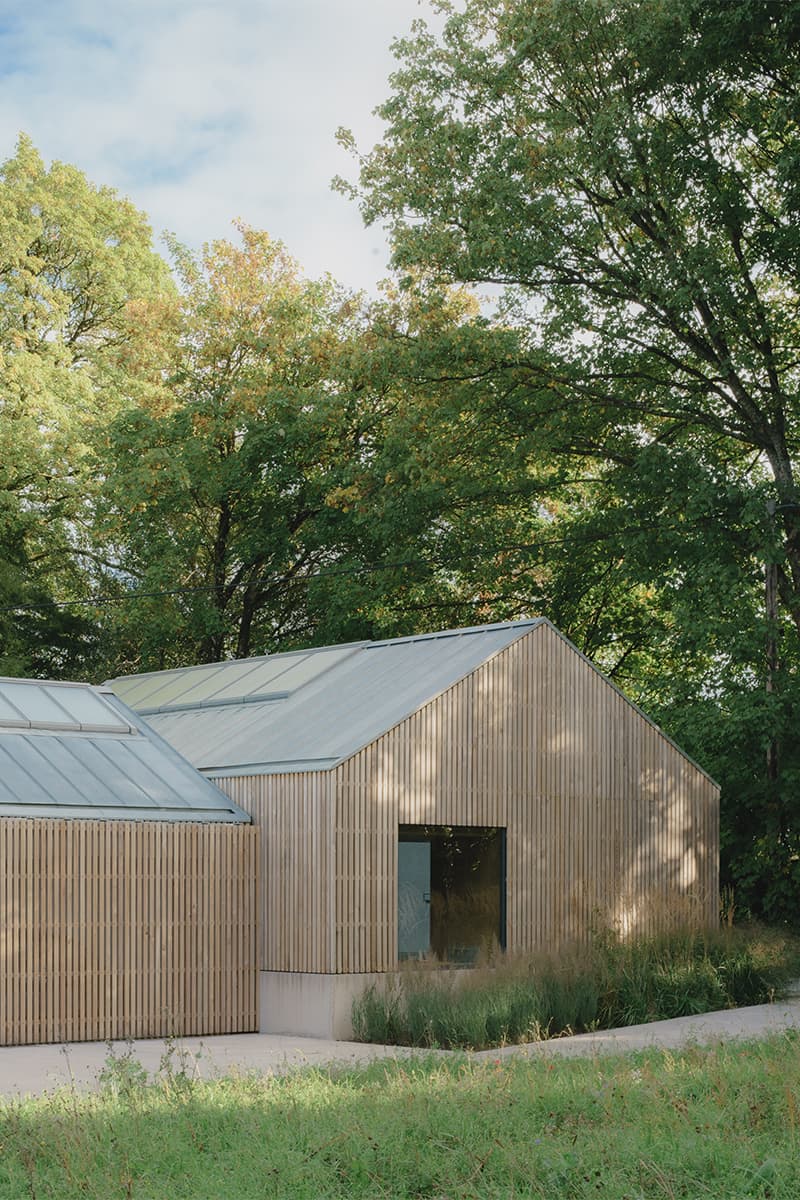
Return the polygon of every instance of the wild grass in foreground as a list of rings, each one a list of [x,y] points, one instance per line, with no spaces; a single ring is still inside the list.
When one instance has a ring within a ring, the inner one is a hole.
[[[83,1096],[68,1091],[44,1099],[0,1105],[0,1197],[4,1200],[263,1200],[267,1197],[319,1200],[429,1197],[433,1200],[554,1200],[637,1200],[714,1197],[718,1200],[795,1200],[800,1193],[800,1039],[789,1033],[761,1043],[594,1060],[492,1060],[479,1064],[462,1059],[376,1064],[365,1070],[336,1074],[308,1071],[284,1078],[248,1077],[201,1084],[179,1072],[145,1087],[133,1067],[111,1071],[103,1094]]]
[[[785,932],[754,927],[731,927],[718,930],[675,929],[664,935],[623,940],[607,933],[596,936],[590,944],[551,955],[499,957],[480,968],[467,971],[443,971],[435,961],[406,966],[382,986],[369,988],[353,1004],[353,1023],[357,1040],[427,1047],[478,1049],[505,1044],[539,1040],[566,1032],[605,1029],[767,1002],[780,996],[788,981],[800,975],[800,941]]]

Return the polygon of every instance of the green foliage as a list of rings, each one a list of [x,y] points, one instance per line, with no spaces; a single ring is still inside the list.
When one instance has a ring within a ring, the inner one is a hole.
[[[118,1051],[112,1042],[107,1042],[107,1053],[104,1065],[98,1076],[100,1091],[129,1101],[139,1095],[148,1082],[147,1072],[135,1056],[135,1048],[132,1040],[127,1040],[124,1050]]]
[[[765,928],[725,928],[714,934],[686,931],[662,937],[630,942],[610,942],[600,948],[598,963],[603,987],[598,1016],[603,1027],[613,1027],[773,1001],[800,972],[800,943],[793,937]]]
[[[520,1059],[382,1061],[357,1071],[301,1071],[284,1078],[251,1074],[196,1084],[189,1092],[177,1091],[162,1079],[129,1094],[57,1092],[35,1100],[0,1101],[0,1199],[134,1197],[138,1200],[287,1197],[299,1200],[447,1197],[457,1200],[548,1200],[555,1196],[584,1200],[601,1195],[609,1200],[712,1195],[732,1200],[791,1200],[798,1187],[797,1145],[800,1046],[794,1033],[764,1041],[669,1053],[559,1061],[556,1057]]]
[[[142,668],[260,653],[271,649],[420,629],[420,610],[449,586],[441,569],[435,522],[452,504],[475,453],[464,434],[456,441],[450,435],[458,409],[452,400],[446,419],[440,408],[442,389],[425,378],[430,358],[456,337],[480,350],[481,326],[470,327],[475,305],[457,293],[393,294],[369,306],[327,281],[306,281],[282,246],[261,233],[242,227],[239,246],[224,241],[206,249],[201,262],[174,247],[183,290],[174,360],[166,366],[170,398],[126,409],[111,426],[104,496],[103,535],[134,583],[119,590],[127,602],[115,624],[130,666]]]
[[[487,420],[517,447],[511,473],[520,483],[520,503],[489,518],[530,531],[502,561],[513,575],[510,590],[531,599],[634,694],[723,783],[723,870],[752,912],[793,923],[799,917],[797,738],[792,731],[800,650],[800,496],[797,479],[798,410],[798,112],[800,108],[799,4],[720,0],[514,0],[499,6],[491,0],[444,1],[440,36],[420,24],[398,45],[392,95],[380,110],[386,125],[383,143],[360,159],[358,195],[366,219],[390,222],[398,268],[506,289],[497,317],[507,347],[495,364],[504,386],[488,393]],[[781,666],[772,696],[765,697],[764,563],[777,565]],[[548,532],[530,520],[530,474],[549,461]],[[778,745],[778,779],[767,779],[766,750]],[[508,344],[509,326],[519,333],[517,353]]]
[[[463,6],[441,5],[448,18],[438,41],[423,27],[396,48],[401,65],[393,77],[394,95],[380,110],[388,126],[384,143],[361,162],[361,198],[366,218],[392,220],[396,260],[467,281],[504,283],[521,290],[504,311],[524,327],[536,355],[519,366],[529,379],[528,419],[549,399],[545,433],[568,451],[624,455],[652,438],[671,446],[685,439],[725,442],[728,455],[760,453],[768,461],[782,501],[791,503],[796,325],[794,247],[797,191],[788,184],[787,163],[795,152],[794,114],[798,92],[798,45],[786,35],[797,15],[797,5],[763,5],[761,22],[753,23],[753,5],[650,0],[518,0],[500,7],[487,0],[467,0]],[[785,510],[784,561],[791,574],[793,515]],[[720,25],[738,33],[720,40]]]
[[[95,550],[88,533],[96,467],[93,455],[104,424],[133,390],[128,364],[139,352],[142,340],[135,313],[137,305],[168,294],[171,286],[164,262],[152,251],[149,228],[140,212],[108,188],[95,188],[76,168],[56,162],[48,170],[28,140],[21,138],[15,155],[0,167],[0,590],[0,669],[14,673],[84,674],[93,661],[91,642],[97,637],[86,617],[60,614],[54,600],[87,592]]]
[[[159,666],[167,662],[206,661],[263,650],[304,633],[306,621],[298,580],[336,554],[336,514],[329,502],[334,491],[347,485],[347,438],[356,435],[359,418],[343,400],[333,365],[348,325],[348,302],[332,285],[305,282],[281,245],[254,231],[241,229],[241,246],[220,242],[207,249],[201,262],[173,246],[182,289],[182,306],[170,370],[169,400],[125,411],[111,429],[110,454],[113,467],[106,482],[105,536],[122,547],[122,562],[137,584],[127,593],[174,592],[174,596],[125,607],[122,617],[130,620],[137,666]]]
[[[591,946],[553,958],[501,959],[490,966],[467,972],[441,971],[431,964],[404,970],[386,987],[370,986],[353,1004],[353,1023],[357,1040],[426,1047],[475,1049],[538,1040],[562,1034],[612,1028],[768,1002],[800,974],[800,943],[786,935],[759,929],[729,928],[713,933],[684,930],[657,937],[622,940],[612,935],[594,938]]]

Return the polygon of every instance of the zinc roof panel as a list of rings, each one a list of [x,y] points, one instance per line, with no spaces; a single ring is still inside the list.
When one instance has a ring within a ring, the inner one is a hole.
[[[155,731],[178,749],[183,756],[196,765],[227,760],[229,746],[242,738],[259,743],[263,734],[264,712],[274,708],[272,701],[247,705],[150,714],[146,719]]]
[[[62,799],[70,803],[82,803],[82,793],[73,778],[69,763],[62,763],[61,768],[49,752],[51,739],[21,734],[0,737],[0,793],[4,785],[9,786],[21,802],[48,803],[55,804],[60,803]]]
[[[312,747],[309,736],[323,752],[343,758],[375,738],[466,674],[492,653],[509,643],[508,637],[442,639],[433,652],[429,643],[418,641],[368,648],[349,671],[343,667],[336,680],[336,704],[330,688],[320,689],[308,698],[303,710],[303,722],[292,721],[288,706],[285,715],[292,728],[292,749],[307,756]]]
[[[446,635],[351,646],[324,659],[324,651],[316,651],[313,657],[325,662],[325,669],[311,672],[304,686],[297,686],[285,700],[149,715],[147,721],[199,768],[209,770],[282,763],[287,770],[301,769],[290,765],[315,761],[341,761],[400,721],[530,628],[530,622]]]
[[[236,823],[233,815],[221,815],[212,809],[138,809],[131,807],[122,810],[112,806],[95,806],[90,811],[78,806],[31,804],[22,805],[4,801],[0,794],[0,817],[12,817],[50,819],[116,820],[173,823],[197,822],[202,823]]]
[[[29,724],[29,720],[20,709],[13,705],[9,697],[0,694],[0,724],[6,724],[17,727]]]
[[[119,807],[149,808],[154,806],[154,801],[136,781],[124,772],[124,750],[119,742],[104,742],[99,739],[80,738],[58,739],[56,753],[62,763],[69,763],[64,772],[71,770],[74,774],[83,773],[85,782],[82,787],[85,802],[92,806],[107,805],[110,799]]]
[[[8,746],[4,738],[0,743],[0,797],[4,802],[25,803],[29,802],[38,803],[52,802],[52,797],[33,775],[33,778],[18,757]]]
[[[185,766],[180,760],[163,754],[158,747],[144,739],[137,739],[125,745],[125,767],[130,776],[159,806],[182,809],[190,806],[188,781]],[[195,801],[205,790],[202,786],[205,780],[192,780],[191,799]],[[205,797],[207,805],[212,797]]]
[[[74,685],[0,679],[0,699],[19,694],[36,725],[31,728],[0,724],[0,815],[64,816],[89,818],[168,819],[247,822],[249,817],[157,735],[112,693],[101,693],[87,685]],[[52,700],[64,718],[61,722],[47,701]],[[10,699],[2,711],[17,710]]]

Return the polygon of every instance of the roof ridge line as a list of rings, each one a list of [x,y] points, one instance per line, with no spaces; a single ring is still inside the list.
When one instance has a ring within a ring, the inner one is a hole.
[[[539,617],[492,623],[483,625],[427,632],[371,641],[365,644],[367,649],[418,641],[433,640],[459,636],[472,636],[484,633],[495,632],[502,629],[525,628],[532,628],[547,618]]]

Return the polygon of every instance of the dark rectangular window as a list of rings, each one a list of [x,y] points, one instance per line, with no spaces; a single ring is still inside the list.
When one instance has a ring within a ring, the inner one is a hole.
[[[472,964],[481,952],[498,945],[505,947],[505,830],[497,828],[406,825],[399,829],[398,888],[398,945],[400,958],[404,959],[432,954],[444,962]]]

